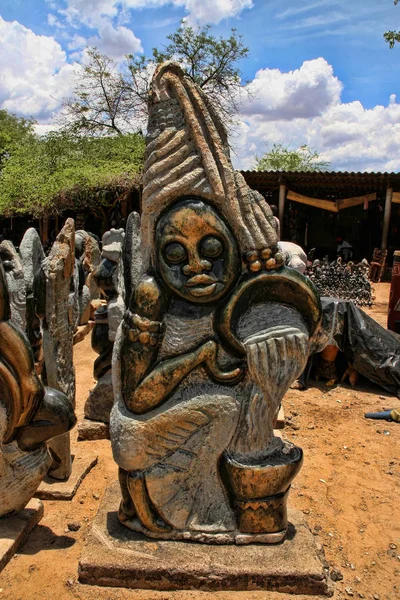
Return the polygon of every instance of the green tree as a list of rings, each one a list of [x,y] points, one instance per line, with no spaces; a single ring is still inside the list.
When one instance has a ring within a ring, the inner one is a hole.
[[[320,159],[320,155],[314,150],[307,145],[303,145],[296,149],[290,149],[290,147],[282,144],[274,143],[270,149],[260,158],[256,156],[256,164],[255,169],[258,171],[286,171],[290,172],[297,171],[327,171],[330,167],[330,163]]]
[[[394,46],[396,42],[400,42],[400,31],[386,31],[388,32],[384,33],[384,38],[387,43],[389,43],[389,47],[392,49]],[[394,0],[394,5],[398,4],[399,0]]]
[[[135,118],[138,99],[132,92],[115,62],[101,53],[95,48],[88,48],[86,52],[87,62],[80,64],[74,74],[74,96],[63,100],[61,115],[56,119],[69,133],[98,134],[122,134],[126,130],[130,128],[131,122]]]
[[[232,27],[230,37],[216,37],[210,33],[211,26],[207,25],[195,29],[186,25],[180,27],[177,31],[166,37],[170,42],[163,51],[153,50],[154,60],[159,63],[169,60],[174,60],[181,64],[189,78],[202,89],[211,103],[225,116],[230,118],[239,111],[240,93],[242,89],[241,72],[238,66],[239,61],[247,57],[250,50],[245,46],[242,36]]]
[[[20,144],[33,136],[33,129],[35,122],[33,119],[27,119],[19,117],[14,114],[10,113],[3,108],[0,112],[0,171],[10,156],[13,150]]]
[[[145,145],[143,136],[139,134],[131,134],[109,137],[80,136],[59,132],[52,132],[42,137],[34,136],[30,143],[18,146],[7,162],[0,176],[0,213],[29,213],[39,215],[46,212],[55,214],[67,208],[92,208],[103,203],[101,189],[128,189],[137,183],[143,161]]]
[[[74,97],[64,100],[61,121],[70,131],[76,132],[106,134],[119,134],[131,130],[139,130],[144,126],[147,115],[147,98],[152,75],[157,64],[167,60],[173,60],[179,63],[190,78],[202,88],[210,102],[229,121],[238,110],[240,101],[240,91],[245,88],[241,84],[241,73],[238,65],[239,61],[247,57],[249,50],[244,44],[242,37],[233,28],[229,37],[216,37],[210,33],[210,24],[196,29],[186,25],[181,25],[176,32],[168,36],[169,44],[162,50],[154,48],[150,57],[128,55],[121,68],[113,61],[95,48],[87,49],[88,62],[78,66],[75,76]]]

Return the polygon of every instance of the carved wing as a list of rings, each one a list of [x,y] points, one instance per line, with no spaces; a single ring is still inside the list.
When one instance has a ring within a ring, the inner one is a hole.
[[[152,457],[155,462],[166,458],[180,448],[199,430],[210,422],[210,417],[200,410],[194,408],[192,409],[186,409],[179,415],[174,411],[173,416],[167,413],[157,416],[157,428],[158,432],[154,432],[149,442],[148,447],[147,454]]]

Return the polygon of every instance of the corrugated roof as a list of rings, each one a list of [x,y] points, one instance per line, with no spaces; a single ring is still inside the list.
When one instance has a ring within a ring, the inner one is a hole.
[[[350,197],[375,192],[384,194],[389,184],[396,191],[400,191],[400,173],[346,172],[333,171],[313,172],[262,171],[242,171],[243,176],[250,187],[262,192],[272,191],[277,188],[283,183],[291,190],[312,197],[320,198],[339,197]]]

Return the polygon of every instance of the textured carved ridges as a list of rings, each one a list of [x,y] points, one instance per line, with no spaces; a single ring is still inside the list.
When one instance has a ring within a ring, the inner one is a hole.
[[[274,255],[277,240],[271,210],[261,195],[249,189],[242,176],[234,171],[230,159],[225,128],[220,118],[209,104],[201,90],[186,76],[177,64],[169,62],[158,67],[154,76],[149,103],[149,116],[148,142],[143,182],[143,212],[144,268],[148,267],[151,261],[150,248],[153,242],[155,223],[160,214],[171,201],[189,193],[210,200],[233,226],[242,251],[272,247]],[[280,267],[278,262],[273,268]]]

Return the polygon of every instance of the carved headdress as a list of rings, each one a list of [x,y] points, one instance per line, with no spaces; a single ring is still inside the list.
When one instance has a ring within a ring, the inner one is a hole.
[[[203,198],[216,207],[232,227],[244,256],[256,256],[263,251],[263,256],[270,259],[270,268],[281,266],[281,256],[277,254],[275,259],[277,238],[270,207],[259,193],[250,189],[241,175],[233,169],[230,158],[226,131],[220,117],[206,99],[202,90],[187,77],[177,63],[167,62],[158,67],[153,78],[149,100],[149,114],[146,159],[144,167],[142,215],[142,241],[145,254],[143,268],[147,269],[154,262],[154,238],[156,222],[162,211],[170,204],[184,195],[194,195]]]

